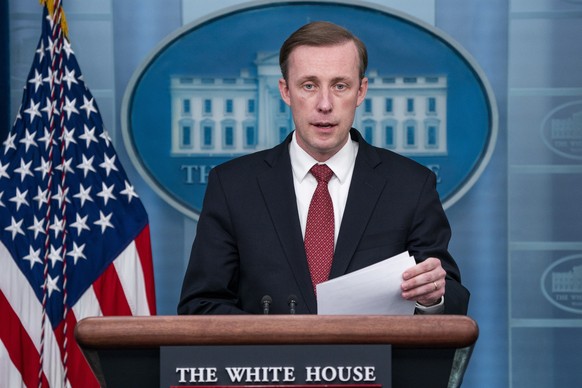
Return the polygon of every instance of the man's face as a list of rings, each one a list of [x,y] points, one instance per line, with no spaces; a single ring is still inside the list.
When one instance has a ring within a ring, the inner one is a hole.
[[[291,107],[296,130],[298,144],[311,156],[322,163],[341,149],[349,137],[349,131],[353,123],[356,108],[365,99],[368,83],[367,78],[359,79],[359,59],[355,44],[351,41],[343,44],[325,47],[299,46],[292,51],[288,59],[288,80],[281,79],[278,84],[282,98]]]

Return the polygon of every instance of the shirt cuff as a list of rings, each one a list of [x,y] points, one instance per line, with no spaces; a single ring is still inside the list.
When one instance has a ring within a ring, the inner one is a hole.
[[[424,306],[416,302],[415,309],[416,314],[422,315],[427,314],[425,315],[436,314],[440,314],[444,313],[444,296],[442,296],[440,300],[437,304],[430,306]]]

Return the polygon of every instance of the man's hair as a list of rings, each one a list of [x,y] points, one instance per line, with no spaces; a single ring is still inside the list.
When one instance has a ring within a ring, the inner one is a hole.
[[[288,37],[281,47],[279,55],[279,62],[283,78],[287,81],[288,71],[288,60],[291,53],[294,49],[300,46],[306,46],[321,47],[339,45],[351,41],[353,41],[357,49],[359,57],[359,73],[360,79],[364,79],[367,66],[368,59],[366,46],[363,42],[347,29],[329,22],[317,21],[304,25]]]

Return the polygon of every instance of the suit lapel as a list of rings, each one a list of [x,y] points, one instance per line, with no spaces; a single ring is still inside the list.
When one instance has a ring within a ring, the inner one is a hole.
[[[310,312],[316,313],[316,301],[307,264],[297,209],[290,158],[288,151],[289,142],[285,141],[266,155],[265,161],[272,167],[257,178],[266,204],[287,260],[292,270],[302,296]]]
[[[374,167],[379,164],[380,160],[371,147],[363,141],[359,133],[352,131],[352,137],[359,141],[359,149],[355,164],[347,201],[337,242],[331,271],[330,278],[338,277],[346,273],[347,268],[354,254],[378,200],[386,184],[386,179],[374,172]]]

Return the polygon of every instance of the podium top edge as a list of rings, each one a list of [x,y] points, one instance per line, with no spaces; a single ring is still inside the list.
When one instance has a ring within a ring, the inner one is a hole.
[[[75,329],[75,336],[82,349],[133,348],[149,348],[162,346],[201,345],[255,345],[278,344],[389,344],[400,347],[461,348],[472,346],[476,342],[479,332],[477,323],[471,317],[456,315],[371,316],[351,315],[198,315],[186,316],[88,317],[78,322]]]

